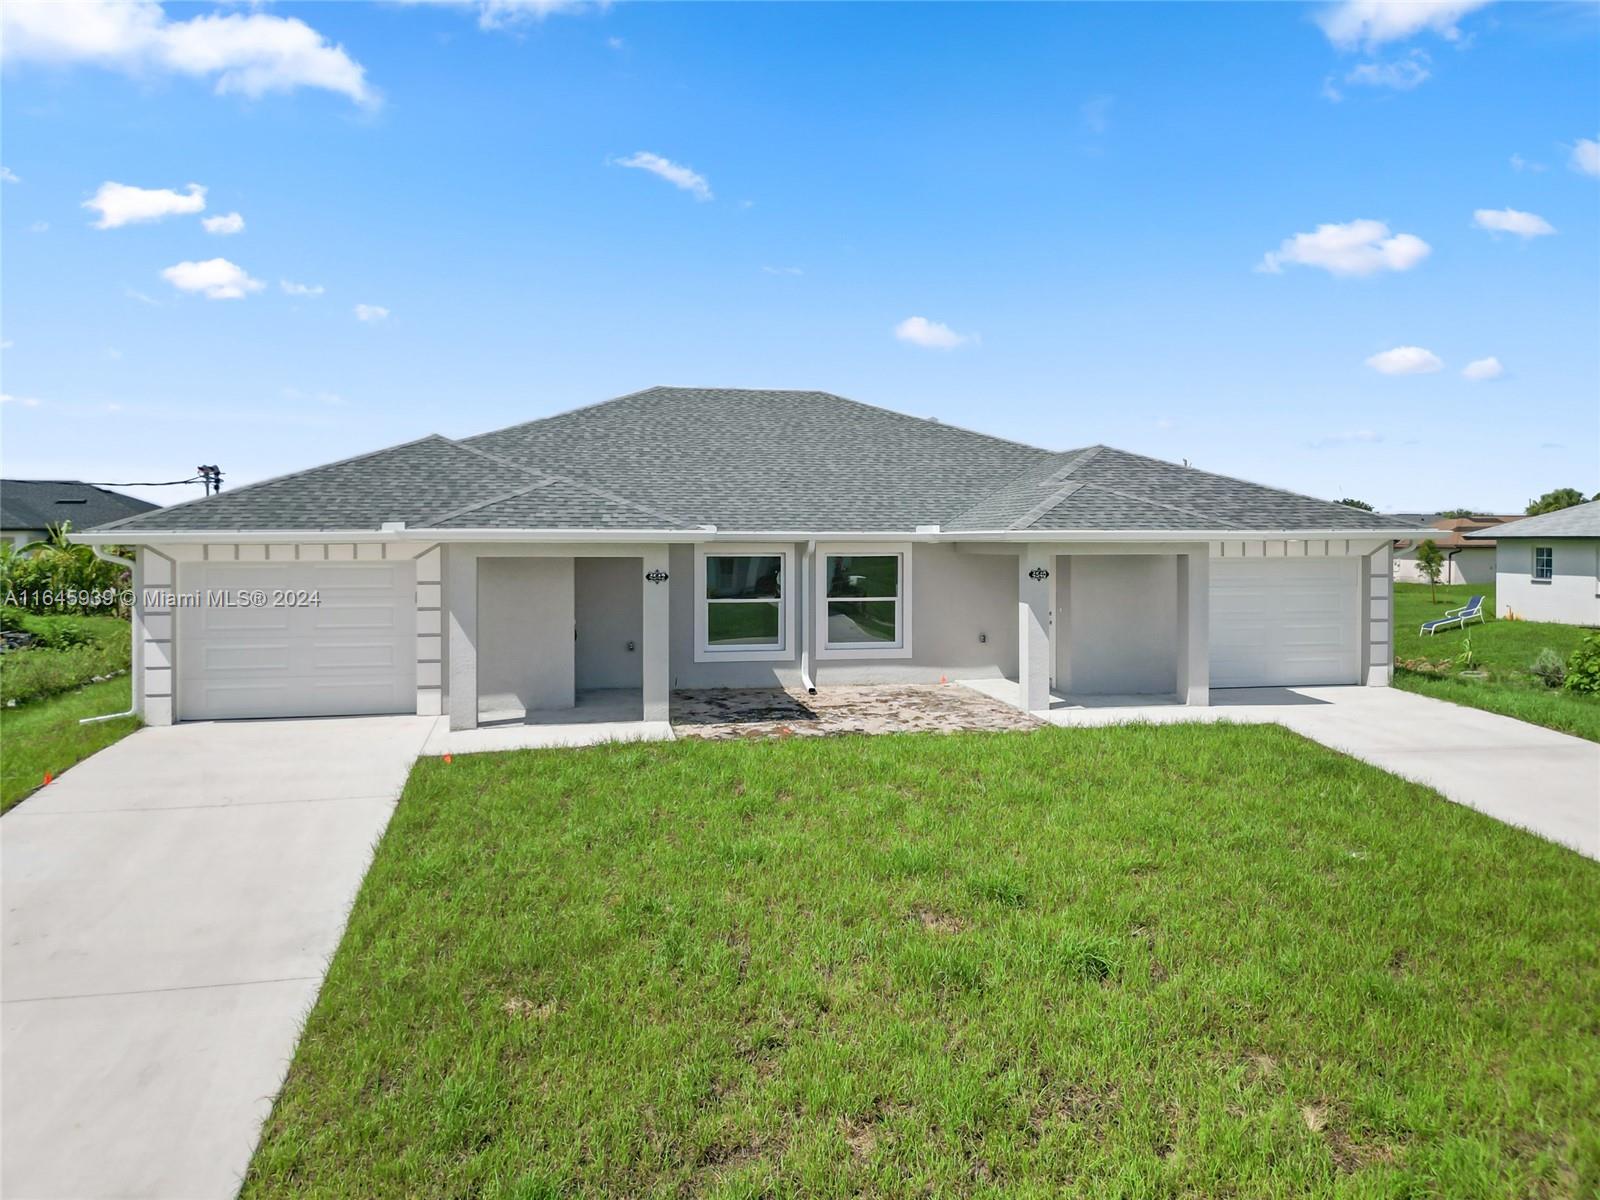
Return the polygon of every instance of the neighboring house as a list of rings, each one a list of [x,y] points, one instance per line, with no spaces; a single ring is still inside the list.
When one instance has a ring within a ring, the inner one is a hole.
[[[436,435],[118,522],[76,539],[135,546],[139,591],[135,698],[147,721],[395,712],[448,713],[451,728],[569,706],[587,689],[633,689],[645,719],[665,720],[670,689],[1011,678],[1023,708],[1048,708],[1051,688],[1073,695],[1161,695],[1205,705],[1211,687],[1389,682],[1391,541],[1422,531],[1373,513],[1103,447],[1053,452],[815,392],[658,388],[459,441]]]
[[[81,482],[0,479],[0,540],[19,546],[48,538],[52,530],[69,521],[73,530],[81,530],[152,510],[159,507],[149,502]]]
[[[1495,578],[1495,541],[1491,538],[1468,540],[1465,535],[1491,529],[1500,524],[1521,519],[1515,516],[1490,516],[1465,518],[1431,518],[1423,521],[1438,530],[1431,538],[1440,550],[1443,562],[1438,582],[1447,584],[1470,583],[1493,583]],[[1394,546],[1394,578],[1396,582],[1423,583],[1429,582],[1417,566],[1416,555],[1422,538],[1398,539]]]
[[[1491,531],[1497,546],[1496,601],[1500,616],[1584,626],[1600,626],[1600,502],[1590,502],[1504,524]],[[1485,536],[1468,534],[1469,540]]]

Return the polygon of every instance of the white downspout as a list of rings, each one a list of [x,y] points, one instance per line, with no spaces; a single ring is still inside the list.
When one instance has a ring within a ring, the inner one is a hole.
[[[97,723],[137,715],[137,689],[140,684],[139,662],[142,650],[137,611],[139,597],[137,593],[137,568],[133,560],[110,553],[99,545],[92,545],[91,549],[97,558],[126,567],[129,572],[130,587],[134,590],[133,603],[130,607],[130,663],[131,707],[126,711],[80,719],[79,724]]]
[[[811,611],[814,601],[812,594],[816,540],[811,538],[807,544],[802,560],[801,583],[801,612],[798,623],[801,652],[800,657],[800,676],[808,694],[815,695],[817,690],[812,676],[811,661],[815,624],[815,614]]]

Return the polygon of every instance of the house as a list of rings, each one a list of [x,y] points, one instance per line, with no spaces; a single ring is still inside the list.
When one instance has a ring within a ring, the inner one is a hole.
[[[1438,532],[1430,536],[1440,551],[1443,562],[1438,582],[1450,584],[1463,583],[1493,583],[1495,576],[1495,543],[1492,537],[1468,541],[1464,535],[1483,531],[1520,517],[1484,515],[1464,518],[1456,517],[1425,518],[1422,523],[1432,525]],[[1396,582],[1425,583],[1429,580],[1420,570],[1417,563],[1417,550],[1423,539],[1397,539],[1394,548],[1394,578]]]
[[[1491,533],[1496,545],[1496,601],[1501,617],[1600,627],[1600,501],[1593,501],[1497,526]],[[1469,533],[1466,537],[1475,540],[1486,535]]]
[[[985,679],[1014,681],[1019,705],[1047,709],[1052,691],[1077,696],[1142,695],[1206,705],[1211,688],[1389,682],[1391,542],[1420,530],[1372,513],[1105,447],[1050,451],[816,392],[659,388],[461,440],[436,435],[109,524],[76,540],[136,546],[136,697],[146,721],[399,712],[448,715],[452,729],[571,705],[592,689],[630,689],[645,720],[666,720],[670,689]]]
[[[73,529],[84,529],[155,509],[152,503],[82,482],[69,481],[0,479],[0,540],[18,546],[47,539],[53,530],[68,521]]]

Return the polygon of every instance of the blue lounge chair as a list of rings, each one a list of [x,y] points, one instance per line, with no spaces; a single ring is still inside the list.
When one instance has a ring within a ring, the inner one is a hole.
[[[1476,620],[1481,623],[1485,621],[1482,607],[1484,596],[1478,595],[1470,598],[1468,603],[1463,607],[1447,611],[1442,617],[1422,624],[1419,634],[1434,634],[1442,630],[1453,627],[1464,627],[1469,621]]]

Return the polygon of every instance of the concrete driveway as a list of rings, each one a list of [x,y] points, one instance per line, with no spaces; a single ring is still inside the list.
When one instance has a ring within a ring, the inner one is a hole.
[[[3,909],[0,996],[0,1193],[9,1198],[159,1197],[176,1200],[234,1196],[377,841],[435,718],[376,718],[195,724],[139,731],[76,767],[0,820]]]
[[[1310,687],[1215,690],[1210,708],[1189,708],[1174,704],[1139,705],[1127,699],[1076,705],[1060,698],[1045,718],[1056,725],[1098,725],[1132,720],[1276,722],[1325,745],[1431,787],[1449,799],[1571,847],[1592,858],[1600,858],[1600,744],[1499,715],[1387,687]]]

